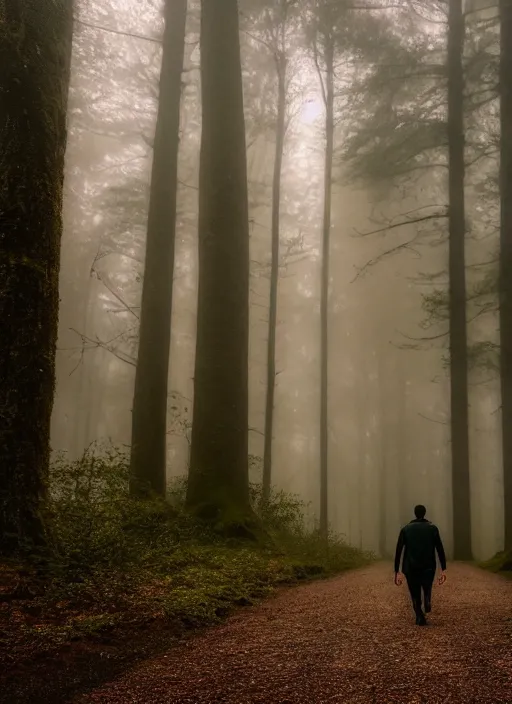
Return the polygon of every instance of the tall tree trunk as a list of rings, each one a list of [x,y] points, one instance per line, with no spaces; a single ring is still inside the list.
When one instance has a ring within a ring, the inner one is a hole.
[[[468,411],[468,377],[466,309],[465,252],[465,218],[464,185],[465,172],[464,153],[464,121],[463,114],[464,94],[463,53],[465,28],[461,0],[450,0],[448,22],[448,131],[449,153],[449,215],[450,347],[452,472],[454,559],[471,559],[471,522]]]
[[[82,354],[82,358],[76,372],[78,379],[77,387],[75,393],[75,398],[74,413],[72,419],[72,428],[73,432],[72,441],[72,450],[71,454],[74,459],[81,457],[87,444],[85,427],[86,407],[90,390],[92,386],[90,376],[90,369],[93,365],[94,358],[89,354]],[[80,329],[84,335],[88,335],[93,317],[95,299],[93,296],[93,289],[96,294],[96,288],[97,283],[96,279],[90,276],[88,282],[85,301]],[[83,340],[81,345],[85,346]]]
[[[79,368],[80,377],[78,391],[75,400],[75,413],[73,421],[74,429],[74,446],[76,450],[73,457],[80,458],[91,443],[96,437],[91,435],[92,408],[96,392],[99,386],[97,376],[99,366],[97,356],[100,350],[83,355]],[[81,329],[84,335],[91,336],[96,333],[97,313],[96,307],[98,300],[100,283],[96,277],[90,276],[87,291],[87,296]]]
[[[387,544],[387,467],[386,456],[384,453],[384,446],[383,448],[383,453],[379,463],[379,470],[380,474],[379,479],[379,499],[380,503],[379,510],[379,553],[382,559],[388,555]]]
[[[409,493],[410,464],[408,459],[407,426],[406,428],[408,413],[408,390],[407,381],[402,370],[399,366],[397,369],[397,390],[396,413],[394,417],[395,458],[397,483],[396,485],[397,516],[399,524],[403,525],[410,519],[412,506],[409,505]]]
[[[378,463],[379,471],[379,506],[378,510],[379,516],[379,551],[381,558],[387,557],[388,507],[388,450],[389,432],[388,415],[386,411],[387,402],[387,388],[385,384],[387,379],[386,370],[387,365],[384,363],[382,352],[378,358],[377,380],[378,390],[378,408],[380,447],[380,459]]]
[[[501,115],[500,194],[501,199],[500,262],[500,316],[502,423],[502,442],[504,486],[505,532],[505,549],[512,552],[512,326],[512,0],[501,0],[499,5],[501,29],[500,79]]]
[[[164,7],[165,26],[164,30],[158,113],[155,133],[148,219],[145,264],[141,308],[139,345],[135,381],[132,420],[131,473],[130,491],[132,495],[145,496],[151,494],[166,495],[166,461],[168,385],[175,243],[181,88],[185,41],[187,0],[166,0]]]
[[[49,462],[49,437],[55,378],[55,357],[58,321],[60,248],[62,228],[62,207],[67,105],[72,42],[73,10],[71,0],[4,0],[0,29],[0,151],[2,158],[0,177],[0,315],[2,323],[0,342],[0,554],[12,555],[32,545],[42,546],[45,541],[42,505]]]
[[[274,167],[272,193],[271,269],[268,332],[267,353],[267,380],[265,418],[262,497],[264,502],[268,501],[271,492],[273,423],[276,373],[276,365],[275,360],[279,270],[280,224],[281,179],[286,123],[286,56],[281,51],[275,58],[278,83],[278,94]]]
[[[325,55],[325,63],[326,73],[324,90],[325,108],[325,131],[326,135],[324,185],[324,203],[322,237],[321,301],[320,306],[321,347],[320,361],[321,367],[320,396],[320,532],[325,537],[328,532],[328,327],[330,244],[331,220],[332,177],[334,142],[334,42],[330,36],[326,36]]]
[[[202,136],[201,143],[199,193],[199,279],[192,446],[187,498],[188,506],[204,518],[232,524],[244,523],[250,512],[248,469],[248,350],[249,328],[249,239],[246,148],[237,0],[225,0],[221,3],[202,0],[201,36]]]

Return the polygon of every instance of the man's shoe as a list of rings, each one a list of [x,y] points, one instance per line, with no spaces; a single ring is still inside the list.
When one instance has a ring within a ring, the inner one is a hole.
[[[416,625],[421,626],[426,626],[427,624],[426,618],[425,617],[423,613],[416,615]]]

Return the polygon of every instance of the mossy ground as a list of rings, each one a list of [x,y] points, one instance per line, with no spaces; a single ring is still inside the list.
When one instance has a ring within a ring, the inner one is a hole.
[[[124,623],[143,625],[159,619],[169,620],[187,630],[217,623],[238,606],[247,606],[272,594],[277,588],[309,579],[327,577],[368,562],[371,558],[340,544],[333,548],[335,554],[315,556],[299,550],[290,552],[283,548],[261,549],[254,545],[227,545],[202,543],[192,539],[168,551],[168,555],[160,554],[153,564],[149,562],[123,570],[117,567],[72,572],[67,575],[53,576],[45,582],[29,572],[21,578],[25,586],[22,598],[11,598],[16,585],[20,584],[20,572],[17,566],[4,564],[0,573],[0,651],[16,658],[72,641],[105,635]],[[24,653],[24,643],[28,650]]]

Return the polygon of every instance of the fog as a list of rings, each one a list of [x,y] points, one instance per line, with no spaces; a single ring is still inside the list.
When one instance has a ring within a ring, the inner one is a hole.
[[[352,68],[340,73],[332,211],[329,316],[329,473],[328,496],[330,525],[352,545],[387,554],[393,551],[400,526],[412,518],[412,506],[422,502],[440,529],[449,555],[452,549],[452,495],[447,320],[429,319],[423,296],[448,286],[446,221],[434,219],[388,227],[434,213],[447,198],[442,192],[446,172],[426,172],[396,183],[389,179],[373,185],[356,178],[342,147],[351,132],[357,103],[349,96],[359,72]],[[95,441],[129,446],[153,138],[157,103],[162,25],[160,3],[133,0],[83,1],[77,15],[70,100],[61,278],[61,306],[51,447],[76,459]],[[317,73],[304,48],[295,46],[290,64],[289,114],[283,161],[272,480],[276,487],[299,495],[307,504],[308,519],[313,523],[319,516],[320,292],[323,189],[324,109]],[[197,291],[197,207],[200,129],[197,7],[190,3],[182,100],[177,233],[169,381],[167,481],[187,473],[191,435]],[[275,78],[270,55],[245,29],[242,33],[251,235],[250,376],[250,429],[251,481],[261,481],[266,383],[271,217],[271,194],[274,153]],[[503,548],[503,495],[499,379],[491,364],[470,371],[470,447],[473,550],[476,558],[486,558]],[[481,280],[482,263],[495,258],[499,233],[486,223],[492,212],[471,182],[466,195],[471,227],[467,242],[468,285]],[[469,343],[497,343],[497,313],[491,304],[475,312],[469,304]]]

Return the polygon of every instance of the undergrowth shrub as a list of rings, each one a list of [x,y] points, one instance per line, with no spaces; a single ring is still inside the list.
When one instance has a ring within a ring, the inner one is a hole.
[[[123,527],[128,499],[128,464],[126,455],[112,447],[98,448],[91,445],[82,457],[70,462],[64,454],[58,454],[53,460],[50,468],[48,509],[51,521],[52,534],[63,566],[86,568],[93,565],[117,563],[121,564],[127,560],[127,537]]]
[[[125,570],[154,562],[159,553],[167,553],[183,543],[199,537],[206,538],[206,528],[197,526],[183,511],[176,510],[169,502],[163,500],[141,501],[132,499],[129,494],[129,458],[125,452],[114,447],[93,445],[78,460],[70,461],[62,454],[57,455],[52,462],[50,473],[48,509],[57,558],[56,563],[62,568],[90,570],[110,567]]]
[[[263,565],[268,563],[271,554],[287,565],[283,573],[298,577],[333,572],[360,564],[370,557],[346,545],[340,537],[330,534],[327,544],[316,530],[307,530],[304,518],[306,506],[300,498],[282,491],[272,491],[269,501],[261,502],[261,486],[254,484],[250,488],[252,505],[271,540],[271,545],[248,546],[234,541],[228,542],[206,524],[193,519],[185,510],[186,478],[175,479],[169,486],[167,500],[138,501],[129,497],[129,458],[125,451],[106,445],[93,445],[77,461],[69,461],[64,454],[56,455],[51,465],[48,506],[55,549],[54,569],[68,575],[114,571],[141,575],[149,570],[154,574],[173,575],[176,589],[181,579],[183,586],[200,583],[203,578],[212,582],[211,573],[222,572],[236,583],[237,573],[257,581],[251,570],[264,574],[263,582],[277,578],[268,575]]]
[[[512,573],[512,551],[501,551],[487,561],[480,563],[480,566],[484,569],[494,572]]]

